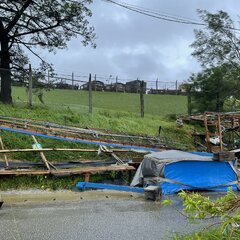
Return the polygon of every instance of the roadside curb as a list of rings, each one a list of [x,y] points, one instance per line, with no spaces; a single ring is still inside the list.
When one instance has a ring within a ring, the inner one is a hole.
[[[4,201],[4,204],[22,204],[46,202],[46,203],[58,201],[59,202],[75,201],[90,200],[116,199],[141,199],[143,198],[142,194],[122,192],[110,190],[93,190],[81,192],[79,191],[62,190],[56,191],[49,191],[37,190],[24,190],[0,191],[0,200]]]

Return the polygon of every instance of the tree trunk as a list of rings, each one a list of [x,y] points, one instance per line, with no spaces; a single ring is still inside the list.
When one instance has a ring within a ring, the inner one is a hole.
[[[11,90],[11,81],[10,62],[10,55],[8,47],[9,43],[9,41],[7,37],[3,37],[0,39],[1,43],[0,60],[1,83],[1,87],[0,100],[1,101],[6,104],[10,104],[12,103]]]

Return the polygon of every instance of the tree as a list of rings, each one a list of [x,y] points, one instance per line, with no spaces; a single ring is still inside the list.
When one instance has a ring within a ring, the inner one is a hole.
[[[193,98],[195,103],[195,108],[199,111],[209,110],[214,111],[223,111],[224,102],[231,97],[231,98],[235,99],[239,97],[240,81],[240,39],[236,33],[236,30],[233,22],[227,13],[219,10],[215,15],[205,10],[198,10],[200,17],[205,24],[205,28],[201,29],[195,30],[195,40],[190,46],[195,49],[192,54],[201,64],[204,69],[201,73],[191,76],[190,79],[194,86]]]
[[[210,13],[205,10],[198,10],[199,15],[202,20],[205,24],[205,28],[200,30],[194,30],[195,34],[195,41],[190,46],[195,49],[192,54],[201,63],[203,67],[210,67],[217,66],[221,65],[225,63],[234,67],[240,65],[240,41],[239,34],[237,35],[236,31],[234,24],[232,20],[226,12],[220,11],[215,14]]]
[[[95,36],[93,27],[89,26],[88,18],[91,17],[91,11],[85,6],[93,1],[91,0],[39,0],[6,0],[0,2],[0,59],[1,81],[1,91],[0,100],[5,103],[12,103],[11,90],[11,70],[17,63],[21,63],[21,60],[17,62],[17,59],[26,59],[23,53],[23,47],[24,47],[40,58],[34,51],[34,47],[40,47],[48,50],[52,52],[58,48],[61,49],[65,48],[67,43],[72,37],[81,36],[83,45],[91,44],[94,47]]]
[[[179,195],[183,201],[184,211],[187,215],[190,221],[194,221],[196,219],[205,219],[211,217],[219,217],[219,221],[215,222],[211,224],[206,228],[202,231],[193,235],[192,239],[206,239],[206,230],[212,227],[220,225],[220,226],[215,233],[216,234],[210,237],[213,239],[238,240],[240,237],[240,197],[235,194],[234,193],[231,188],[230,188],[225,196],[219,197],[213,201],[210,200],[209,197],[205,197],[198,193],[191,193],[183,192],[179,193]]]
[[[193,108],[199,112],[208,111],[216,111],[220,112],[224,110],[224,105],[225,101],[231,97],[236,99],[239,94],[238,81],[234,78],[235,74],[234,70],[238,72],[238,70],[233,69],[230,75],[229,70],[230,66],[226,64],[221,66],[209,68],[204,70],[200,73],[192,75],[189,80],[192,86]]]

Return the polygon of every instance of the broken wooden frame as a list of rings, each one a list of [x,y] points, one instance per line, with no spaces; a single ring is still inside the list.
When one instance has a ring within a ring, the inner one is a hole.
[[[115,153],[124,153],[131,152],[131,150],[123,149],[108,149],[104,146],[102,146],[98,149],[83,149],[59,148],[48,148],[26,149],[4,149],[4,144],[0,135],[0,141],[1,147],[0,154],[3,154],[4,158],[5,164],[6,165],[4,169],[0,169],[0,175],[45,175],[50,174],[56,176],[66,176],[84,174],[84,181],[89,181],[91,174],[102,173],[108,171],[130,171],[135,170],[135,168],[126,164],[118,157],[117,157]],[[58,152],[56,151],[86,152],[94,152],[99,154],[101,152],[112,156],[116,159],[116,164],[111,165],[107,166],[94,166],[96,167],[91,166],[74,168],[58,169],[54,164],[49,161],[44,154],[46,152]],[[16,169],[11,169],[11,162],[7,155],[8,154],[15,153],[17,152],[38,152],[40,155],[46,169],[20,169],[22,168]],[[35,144],[39,144],[35,136],[31,136]]]
[[[235,143],[238,138],[240,140],[240,113],[236,112],[225,113],[219,112],[205,112],[205,113],[201,115],[189,116],[186,118],[182,118],[185,120],[192,121],[190,120],[197,121],[203,124],[205,129],[204,132],[206,143],[206,147],[208,152],[219,152],[224,151],[227,147],[227,150],[231,150],[236,148],[236,144]],[[218,138],[220,143],[216,146],[212,144],[211,143],[211,138]],[[223,136],[225,139],[225,141],[223,141]],[[240,146],[240,141],[239,143]]]
[[[139,135],[123,133],[114,133],[109,131],[105,129],[97,129],[81,128],[70,126],[66,126],[58,124],[28,119],[15,118],[3,116],[0,116],[0,122],[1,128],[9,128],[21,131],[33,132],[50,136],[80,140],[92,142],[101,142],[117,144],[142,147],[148,148],[150,147],[156,149],[169,149],[176,148],[174,144],[181,144],[167,141],[161,137],[157,136],[157,137],[143,135]]]

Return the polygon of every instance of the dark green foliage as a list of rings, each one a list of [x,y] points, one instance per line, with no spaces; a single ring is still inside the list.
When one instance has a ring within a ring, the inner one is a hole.
[[[233,21],[226,12],[222,11],[218,11],[217,13],[213,14],[205,10],[198,10],[199,15],[202,20],[207,26],[202,30],[195,30],[195,37],[196,39],[191,46],[194,48],[192,55],[197,58],[200,63],[205,67],[209,67],[221,65],[225,63],[234,66],[238,66],[240,62],[240,40],[239,35],[236,34],[233,28],[235,27]]]
[[[230,98],[235,99],[239,96],[239,92],[238,69],[234,68],[234,69],[229,65],[226,64],[221,66],[209,68],[204,70],[200,73],[191,76],[189,80],[192,86],[193,86],[191,91],[192,99],[192,107],[196,112],[211,111],[217,111],[219,112],[224,111],[224,102]],[[234,110],[234,101],[233,104],[230,110]]]
[[[232,99],[232,105],[226,110],[231,111],[235,110],[235,106],[236,100],[239,96],[240,72],[240,40],[239,35],[237,35],[234,29],[235,28],[234,23],[227,13],[223,11],[219,11],[214,14],[204,10],[198,10],[199,16],[205,24],[205,29],[195,30],[195,40],[191,46],[194,50],[192,54],[201,64],[205,68],[202,72],[196,75],[192,75],[190,78],[190,82],[193,86],[191,93],[193,97],[193,103],[190,104],[194,111],[201,112],[206,110],[211,111],[224,111],[224,104],[226,100]]]

